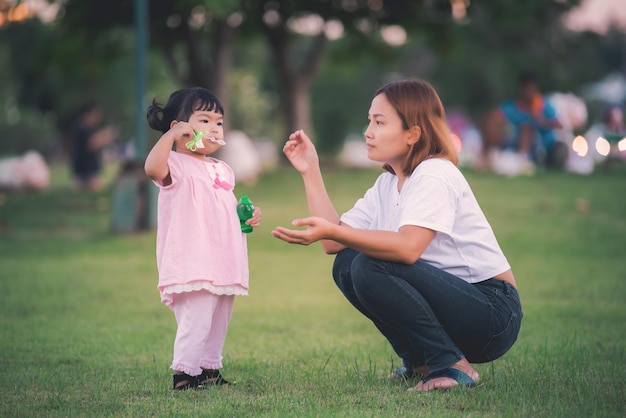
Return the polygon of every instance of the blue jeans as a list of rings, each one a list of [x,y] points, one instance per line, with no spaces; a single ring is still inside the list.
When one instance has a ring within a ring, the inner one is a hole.
[[[465,357],[470,363],[482,363],[494,360],[505,354],[517,339],[523,314],[518,293],[514,287],[505,281],[494,279],[472,284],[419,260],[412,265],[383,261],[365,255],[351,249],[345,249],[337,254],[333,268],[333,277],[338,287],[353,306],[373,322],[378,329],[387,339],[407,369],[427,364],[431,373],[448,367]]]

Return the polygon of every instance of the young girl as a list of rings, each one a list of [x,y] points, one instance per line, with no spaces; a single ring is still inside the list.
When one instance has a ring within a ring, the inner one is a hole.
[[[457,157],[445,121],[444,107],[431,85],[421,80],[404,80],[385,85],[376,92],[369,110],[369,125],[365,133],[368,157],[383,164],[386,171],[355,205],[340,217],[335,210],[326,192],[314,146],[303,131],[292,133],[283,151],[303,178],[311,217],[294,220],[292,225],[306,228],[298,230],[277,227],[271,234],[287,242],[306,245],[320,240],[326,253],[337,253],[333,269],[335,282],[351,304],[374,323],[403,361],[403,366],[389,377],[424,377],[414,389],[421,391],[476,385],[480,376],[469,362],[489,362],[501,356],[515,343],[520,327],[522,313],[513,273],[466,180],[456,166]]]
[[[159,280],[158,286],[162,302],[173,310],[178,327],[174,345],[172,368],[176,373],[173,377],[173,389],[184,389],[206,385],[229,385],[219,372],[222,367],[222,351],[233,307],[234,295],[248,295],[248,272],[246,238],[242,231],[236,210],[237,200],[233,192],[235,175],[226,163],[208,156],[224,145],[223,118],[224,111],[218,99],[208,90],[201,88],[187,88],[173,92],[164,108],[154,101],[147,111],[149,126],[164,133],[148,155],[145,164],[145,172],[159,188],[156,251]],[[254,227],[260,226],[261,212],[257,206],[252,217],[246,223]]]

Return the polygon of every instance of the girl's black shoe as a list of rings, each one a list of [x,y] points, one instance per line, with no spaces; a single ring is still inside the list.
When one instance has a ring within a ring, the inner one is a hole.
[[[233,385],[236,383],[232,382],[232,383],[223,378],[219,370],[215,370],[203,369],[203,370],[200,376],[198,376],[199,386],[226,386]]]
[[[192,376],[182,373],[184,374],[173,374],[173,390],[186,390],[190,388],[195,388],[199,387],[200,376]]]

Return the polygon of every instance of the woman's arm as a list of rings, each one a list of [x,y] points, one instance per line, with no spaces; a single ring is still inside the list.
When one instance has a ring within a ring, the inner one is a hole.
[[[337,226],[341,224],[337,212],[328,195],[323,179],[319,165],[319,159],[316,151],[314,145],[304,131],[300,130],[291,134],[288,141],[283,148],[283,151],[294,167],[301,174],[304,184],[310,216],[322,218],[328,222]],[[326,253],[331,254],[336,253],[345,248],[346,246],[336,241],[325,239],[321,239],[321,243],[322,247]]]
[[[435,231],[422,227],[410,225],[402,226],[398,232],[390,231],[354,229],[343,225],[334,224],[324,219],[316,217],[293,220],[293,226],[303,226],[307,229],[295,230],[282,227],[278,227],[272,232],[273,236],[289,243],[307,245],[320,240],[331,240],[345,247],[349,247],[367,255],[378,259],[407,264],[412,264],[417,261],[435,236]]]
[[[309,211],[310,215],[322,218],[336,226],[343,226],[345,228],[351,228],[348,226],[342,225],[338,215],[327,192],[320,169],[317,166],[313,171],[302,176],[303,178]],[[319,241],[326,254],[336,254],[347,246],[334,240],[324,239]]]

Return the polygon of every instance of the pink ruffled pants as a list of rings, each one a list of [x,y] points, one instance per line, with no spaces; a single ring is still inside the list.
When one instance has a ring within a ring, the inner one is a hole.
[[[174,346],[172,369],[193,376],[201,375],[202,369],[222,369],[222,352],[234,304],[234,295],[217,295],[204,290],[176,294],[175,303],[171,306],[178,325]]]

